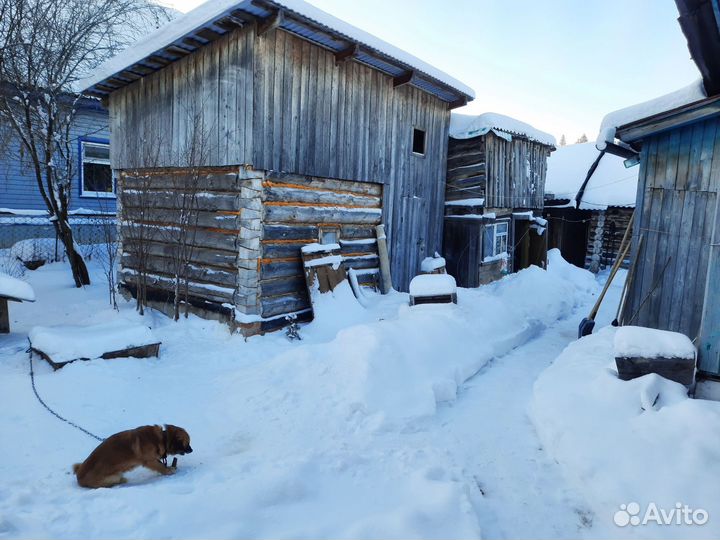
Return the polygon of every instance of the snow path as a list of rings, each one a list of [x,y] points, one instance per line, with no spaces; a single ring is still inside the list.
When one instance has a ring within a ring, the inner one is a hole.
[[[457,462],[464,464],[464,473],[476,483],[478,488],[473,494],[473,502],[484,538],[577,538],[592,522],[592,514],[584,506],[579,496],[567,488],[559,466],[544,454],[527,412],[535,379],[576,336],[578,317],[572,316],[548,329],[529,343],[494,361],[465,384],[457,402],[441,409],[431,430],[437,432],[432,438],[448,441]],[[575,312],[582,318],[583,309]]]
[[[583,534],[584,508],[543,453],[525,411],[536,376],[575,335],[579,320],[588,310],[589,296],[575,309],[563,299],[535,312],[550,324],[546,330],[521,325],[520,339],[511,339],[506,322],[516,317],[499,295],[507,293],[521,301],[532,294],[551,297],[563,293],[556,282],[547,282],[548,291],[537,291],[534,272],[501,285],[461,291],[460,305],[408,310],[404,294],[377,298],[372,309],[364,310],[353,301],[325,320],[303,328],[303,344],[289,343],[280,333],[246,341],[230,335],[219,324],[196,319],[175,323],[155,314],[144,319],[163,342],[160,359],[77,362],[55,373],[43,362],[34,363],[39,391],[49,404],[90,431],[104,435],[146,423],[175,423],[189,430],[195,453],[180,458],[179,473],[166,479],[140,470],[130,474],[131,484],[107,490],[79,490],[68,468],[85,457],[96,442],[50,416],[35,400],[29,387],[26,333],[36,324],[94,324],[120,319],[141,321],[126,303],[119,314],[108,308],[102,281],[80,291],[70,286],[68,269],[60,265],[50,265],[28,276],[39,297],[35,304],[21,304],[11,311],[13,334],[0,338],[0,455],[0,538],[31,537],[73,538],[300,537],[372,538],[571,537]],[[444,366],[442,354],[469,357],[464,369],[482,364],[489,350],[503,351],[461,387],[457,399],[436,407],[430,390],[430,413],[424,414],[427,395],[421,353],[432,345],[430,369]],[[388,371],[386,359],[405,354],[410,364],[392,363],[400,371]],[[465,318],[477,326],[483,316],[483,334],[474,335]],[[415,412],[417,401],[423,414],[407,419],[398,412]],[[376,353],[379,362],[367,365],[366,352]],[[523,345],[504,356],[510,342]],[[555,312],[566,318],[553,323]]]

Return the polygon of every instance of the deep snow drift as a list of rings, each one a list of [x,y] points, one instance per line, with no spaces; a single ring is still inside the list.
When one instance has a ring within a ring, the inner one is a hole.
[[[613,338],[618,330],[607,327],[568,346],[559,358],[537,380],[530,412],[545,449],[559,462],[574,485],[586,497],[599,519],[600,528],[595,531],[600,537],[663,538],[717,538],[720,533],[720,494],[720,403],[688,398],[686,387],[653,374],[628,381],[618,380],[614,357]],[[706,524],[679,525],[671,518],[672,525],[658,525],[653,519],[643,525],[642,520],[651,503],[668,514],[679,504],[706,511],[710,517]],[[612,521],[618,511],[618,520],[632,516],[640,519],[641,523],[615,527]],[[626,515],[620,505],[626,505],[632,512]]]
[[[152,312],[140,319],[130,303],[122,303],[120,313],[109,310],[100,271],[91,266],[96,283],[82,290],[73,288],[67,266],[54,263],[26,275],[36,292],[37,303],[14,306],[11,335],[0,338],[0,431],[0,537],[277,537],[429,538],[479,537],[486,526],[492,536],[578,536],[592,521],[566,488],[555,464],[544,456],[523,411],[535,376],[573,336],[578,321],[599,289],[593,276],[562,261],[553,251],[548,272],[533,267],[476,290],[458,289],[458,305],[407,306],[407,294],[366,295],[364,308],[346,287],[318,299],[316,321],[302,328],[303,342],[290,342],[280,333],[244,340],[218,323],[192,318],[176,323]],[[77,487],[69,466],[85,458],[97,442],[53,417],[38,404],[30,388],[26,335],[33,325],[87,325],[125,321],[148,325],[162,344],[160,358],[80,361],[54,373],[42,360],[34,360],[38,390],[51,407],[88,430],[103,436],[143,424],[172,423],[188,429],[195,453],[180,458],[178,474],[165,478],[142,470],[131,474],[128,486],[91,491]],[[547,514],[558,515],[548,524]]]

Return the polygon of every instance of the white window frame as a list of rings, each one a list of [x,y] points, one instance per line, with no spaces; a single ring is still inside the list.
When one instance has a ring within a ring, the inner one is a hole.
[[[101,164],[110,167],[110,159],[103,159],[90,157],[86,158],[85,153],[85,147],[107,148],[109,152],[110,145],[108,143],[104,143],[89,141],[80,141],[81,145],[80,146],[81,155],[80,164],[80,197],[116,198],[116,184],[111,170],[112,186],[112,192],[102,192],[87,190],[85,190],[84,181],[84,164],[87,163]]]
[[[483,262],[492,262],[502,258],[507,258],[509,255],[509,250],[510,246],[509,242],[510,224],[510,219],[505,220],[500,220],[490,224],[485,225],[486,230],[491,228],[493,229],[492,236],[492,243],[490,247],[490,254],[485,255],[486,251],[485,246],[483,246]],[[502,237],[505,236],[505,249],[502,253],[496,251],[498,237]],[[504,225],[505,231],[498,233],[498,226],[502,225]]]

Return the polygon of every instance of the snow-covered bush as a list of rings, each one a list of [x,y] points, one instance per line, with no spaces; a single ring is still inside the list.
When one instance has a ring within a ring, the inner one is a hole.
[[[55,238],[35,238],[20,241],[14,244],[11,249],[11,255],[14,259],[22,262],[28,269],[35,269],[47,262],[55,262],[62,259],[62,250],[57,248]]]

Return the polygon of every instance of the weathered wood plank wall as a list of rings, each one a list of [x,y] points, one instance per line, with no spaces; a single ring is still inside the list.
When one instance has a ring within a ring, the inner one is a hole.
[[[423,258],[440,248],[442,237],[442,211],[449,116],[448,104],[407,84],[394,89],[392,78],[352,60],[336,64],[334,54],[279,29],[256,38],[253,27],[236,30],[167,67],[117,91],[110,95],[113,168],[178,166],[198,117],[210,145],[205,165],[218,166],[248,164],[258,169],[384,184],[383,220],[386,225],[395,287],[405,291]],[[412,154],[412,128],[426,130],[426,155]]]
[[[693,339],[698,336],[703,311],[720,310],[719,294],[705,301],[705,296],[715,215],[720,187],[720,119],[716,118],[688,125],[650,137],[643,142],[638,187],[638,202],[633,233],[633,256],[638,258],[637,271],[629,291],[622,319],[625,324],[633,324],[681,332]],[[641,234],[644,238],[639,254],[638,245]]]

